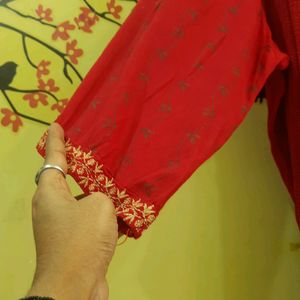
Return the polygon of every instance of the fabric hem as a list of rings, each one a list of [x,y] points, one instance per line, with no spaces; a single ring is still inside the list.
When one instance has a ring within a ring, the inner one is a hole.
[[[119,228],[121,232],[128,236],[136,238],[140,237],[143,231],[148,228],[151,223],[155,220],[157,213],[153,204],[148,204],[144,202],[139,198],[135,196],[128,190],[118,185],[115,181],[115,179],[106,172],[103,165],[94,157],[91,151],[86,151],[80,146],[74,145],[70,139],[66,139],[65,145],[66,151],[66,155],[68,166],[68,174],[72,176],[77,183],[86,194],[90,194],[96,192],[101,192],[107,195],[113,202],[116,209],[116,216],[121,219],[126,226],[120,226]],[[45,157],[45,149],[48,132],[45,132],[36,147],[39,154]]]

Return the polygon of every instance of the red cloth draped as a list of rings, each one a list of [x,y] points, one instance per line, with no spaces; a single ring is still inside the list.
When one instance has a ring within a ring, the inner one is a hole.
[[[269,25],[274,39],[282,51],[288,54],[290,59],[290,65],[288,69],[283,72],[279,70],[273,73],[266,85],[266,95],[268,100],[269,114],[268,128],[272,149],[272,153],[291,196],[295,203],[297,221],[300,227],[300,0],[265,0],[265,8]]]
[[[194,0],[167,0],[161,1],[141,0],[82,82],[65,110],[57,120],[65,129],[67,156],[70,173],[86,193],[98,191],[106,193],[115,204],[121,231],[137,238],[154,220],[168,199],[192,174],[200,165],[222,146],[245,117],[259,92],[274,69],[287,67],[287,58],[273,43],[260,0],[230,0],[226,1]],[[44,155],[45,135],[38,145],[39,152]]]

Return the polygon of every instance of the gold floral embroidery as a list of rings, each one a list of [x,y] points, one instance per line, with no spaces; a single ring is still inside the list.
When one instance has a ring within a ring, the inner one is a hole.
[[[121,218],[126,223],[129,228],[125,233],[130,236],[139,237],[144,229],[145,229],[156,219],[156,212],[153,204],[149,205],[140,199],[136,199],[128,194],[126,190],[118,187],[113,178],[109,177],[103,170],[103,165],[98,162],[94,157],[91,151],[87,152],[83,151],[80,146],[75,147],[69,139],[65,143],[66,154],[68,165],[68,173],[73,176],[84,191],[91,193],[100,191],[106,194],[113,202],[115,206],[117,216]],[[38,151],[44,156],[47,137],[47,131],[40,140],[37,146]]]

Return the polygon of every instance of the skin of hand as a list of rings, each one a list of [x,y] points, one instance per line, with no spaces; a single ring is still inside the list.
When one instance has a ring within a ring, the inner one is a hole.
[[[27,296],[44,296],[51,297],[57,300],[77,300],[108,300],[108,287],[106,279],[107,270],[114,253],[118,237],[118,229],[114,206],[111,201],[105,194],[99,193],[92,194],[79,201],[74,198],[63,175],[56,169],[45,170],[41,175],[38,186],[32,202],[32,210],[33,228],[36,247],[36,270],[31,289]],[[67,174],[67,165],[65,153],[64,132],[59,124],[54,123],[50,126],[46,146],[46,157],[45,164],[54,164],[60,166]]]

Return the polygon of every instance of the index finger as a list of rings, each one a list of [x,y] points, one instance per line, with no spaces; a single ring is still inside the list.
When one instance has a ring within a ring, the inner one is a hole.
[[[49,128],[48,133],[46,144],[46,153],[45,164],[50,164],[60,166],[66,175],[67,172],[67,165],[65,147],[64,132],[61,126],[57,123],[53,123]],[[53,178],[57,178],[61,177],[66,185],[63,175],[57,170],[53,169],[49,169],[44,171],[41,175],[40,181],[42,185],[45,180]]]

